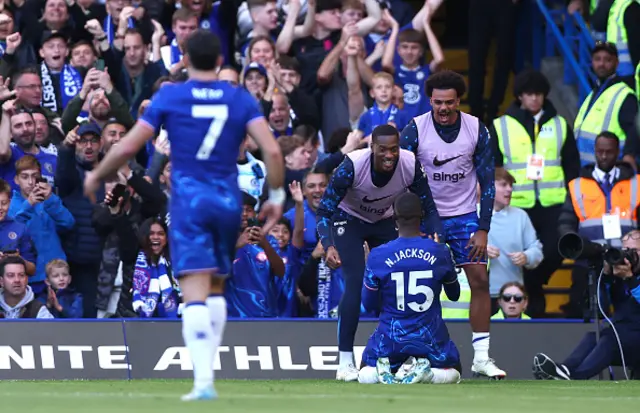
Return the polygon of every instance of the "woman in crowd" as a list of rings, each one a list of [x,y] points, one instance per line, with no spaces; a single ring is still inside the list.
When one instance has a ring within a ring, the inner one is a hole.
[[[143,222],[140,229],[141,250],[138,255],[135,268],[133,284],[133,309],[140,317],[147,318],[155,317],[160,318],[177,318],[180,312],[181,294],[178,284],[173,275],[167,238],[168,234],[168,229],[165,222],[158,218],[150,218]]]

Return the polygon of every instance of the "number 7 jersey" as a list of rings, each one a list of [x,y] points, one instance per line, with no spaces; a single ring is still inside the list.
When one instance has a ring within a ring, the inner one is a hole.
[[[238,170],[236,162],[240,146],[247,134],[247,126],[253,121],[264,117],[255,98],[244,89],[222,81],[205,82],[191,80],[180,84],[163,85],[156,94],[140,120],[152,127],[158,132],[161,126],[166,130],[171,147],[172,174],[173,188],[178,189],[179,182],[173,179],[173,174],[179,177],[193,179],[204,183],[223,178],[237,181]]]
[[[445,346],[450,339],[442,318],[441,306],[439,298],[443,283],[455,282],[457,277],[448,247],[427,238],[416,237],[414,238],[400,238],[373,249],[368,258],[364,284],[367,289],[380,291],[381,305],[379,331],[386,330],[391,339],[397,342],[405,342],[415,340],[425,340]]]

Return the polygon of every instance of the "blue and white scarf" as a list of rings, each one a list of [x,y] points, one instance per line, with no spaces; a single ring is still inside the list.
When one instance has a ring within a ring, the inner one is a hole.
[[[109,44],[112,45],[114,38],[115,32],[117,25],[114,28],[113,21],[111,15],[107,15],[104,21],[103,25],[103,29],[107,37]],[[128,28],[133,28],[135,27],[133,18],[128,18]]]
[[[6,42],[7,41],[0,41],[0,58],[5,54]]]
[[[157,308],[157,316],[161,318],[178,318],[179,312],[181,297],[181,291],[170,270],[170,263],[166,260],[164,256],[160,257],[157,264],[149,264],[145,255],[143,251],[138,255],[134,275],[134,288],[133,305],[134,311],[138,312],[141,317],[153,317]]]
[[[317,318],[324,319],[330,318],[331,306],[331,291],[332,271],[326,264],[324,258],[322,258],[318,266],[318,289],[316,309]]]
[[[175,38],[171,41],[170,46],[170,52],[171,66],[175,65],[176,64],[181,61],[183,56],[182,52],[181,52],[176,39]]]
[[[79,72],[69,64],[65,64],[60,74],[60,83],[59,92],[55,89],[50,70],[43,60],[41,67],[42,91],[42,106],[47,108],[54,112],[62,112],[69,102],[79,93],[82,88],[83,81]],[[57,94],[61,92],[62,108],[58,108]]]

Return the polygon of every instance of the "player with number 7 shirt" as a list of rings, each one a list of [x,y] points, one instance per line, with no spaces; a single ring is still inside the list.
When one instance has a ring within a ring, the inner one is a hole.
[[[183,338],[192,360],[194,373],[194,388],[181,399],[185,401],[216,399],[217,395],[213,387],[213,362],[224,331],[227,307],[223,294],[226,276],[230,273],[241,221],[242,200],[239,188],[236,160],[239,149],[247,134],[253,138],[260,148],[268,171],[267,179],[271,189],[269,198],[263,205],[260,218],[267,219],[261,230],[266,234],[282,215],[282,206],[286,198],[283,186],[284,170],[281,152],[255,99],[245,90],[217,80],[217,70],[222,63],[221,47],[218,38],[208,30],[197,30],[187,38],[185,57],[189,79],[184,83],[163,86],[154,97],[143,115],[119,144],[111,149],[100,164],[85,176],[85,194],[91,198],[102,183],[139,151],[163,126],[171,144],[171,159],[172,163],[170,209],[171,218],[170,245],[173,269],[178,278],[185,305],[182,315]]]

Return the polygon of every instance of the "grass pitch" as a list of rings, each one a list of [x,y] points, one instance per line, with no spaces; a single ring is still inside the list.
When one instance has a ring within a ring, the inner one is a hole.
[[[331,413],[335,412],[364,413],[391,412],[493,412],[499,411],[536,412],[636,412],[640,402],[640,382],[590,381],[586,382],[534,381],[505,381],[499,382],[465,381],[458,385],[363,385],[330,381],[221,381],[216,384],[220,397],[217,401],[184,403],[179,401],[179,396],[190,390],[190,381],[178,380],[126,381],[0,382],[0,404],[2,412],[49,413],[76,413],[99,412],[171,413],[276,412]]]

